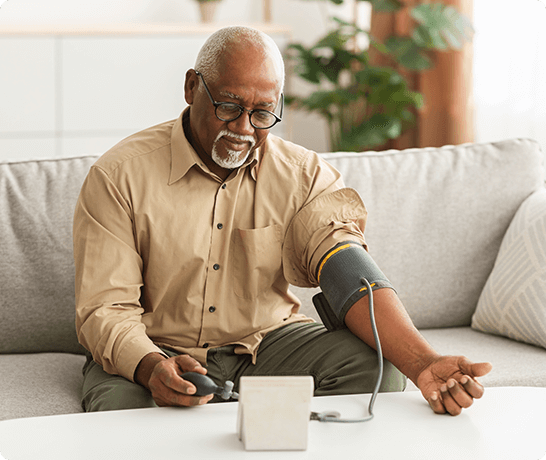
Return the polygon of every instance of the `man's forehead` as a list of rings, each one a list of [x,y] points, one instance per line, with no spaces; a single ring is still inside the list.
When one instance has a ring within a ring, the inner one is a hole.
[[[273,52],[255,43],[242,42],[234,44],[230,47],[225,49],[218,63],[218,73],[221,75],[229,75],[228,81],[244,80],[250,71],[252,75],[252,69],[259,69],[260,84],[263,84],[261,79],[269,80],[266,84],[273,84],[278,85],[277,90],[282,90],[284,78],[284,73],[282,65],[278,60]],[[247,83],[249,78],[246,78]]]

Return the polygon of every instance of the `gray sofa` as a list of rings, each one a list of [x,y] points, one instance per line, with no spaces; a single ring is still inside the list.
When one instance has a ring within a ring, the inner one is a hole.
[[[371,253],[393,283],[417,326],[438,351],[448,354],[464,354],[476,361],[487,360],[493,362],[494,370],[482,380],[486,386],[546,386],[546,356],[543,320],[546,303],[540,292],[546,253],[535,259],[546,236],[546,201],[544,187],[543,157],[537,142],[520,139],[490,144],[380,152],[324,154],[325,158],[343,173],[347,184],[361,193],[369,212],[366,234]],[[0,163],[0,280],[2,292],[0,299],[0,419],[81,412],[79,400],[84,357],[74,330],[73,262],[71,237],[73,208],[82,182],[96,155],[76,158]],[[539,228],[528,256],[534,258],[530,265],[523,259],[524,275],[510,258],[500,261],[503,251],[513,257],[513,243],[522,227],[520,215],[531,220],[538,215]],[[293,288],[303,301],[302,311],[317,317],[310,301],[314,290]],[[498,298],[507,283],[499,267],[515,276],[517,286]],[[517,321],[524,317],[523,326]]]

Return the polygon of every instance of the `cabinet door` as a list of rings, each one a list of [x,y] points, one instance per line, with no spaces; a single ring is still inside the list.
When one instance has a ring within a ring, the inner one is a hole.
[[[55,38],[42,38],[2,37],[0,41],[0,61],[1,65],[0,78],[0,132],[5,133],[10,132],[14,133],[29,131],[38,132],[55,131]]]
[[[55,91],[56,87],[55,70],[55,39],[38,37],[0,37],[0,160],[16,160],[22,158],[39,158],[53,155],[55,151],[56,110]]]

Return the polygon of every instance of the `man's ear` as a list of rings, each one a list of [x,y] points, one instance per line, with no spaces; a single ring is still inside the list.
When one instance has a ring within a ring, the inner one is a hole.
[[[194,96],[198,88],[199,82],[198,77],[194,70],[191,69],[186,72],[184,88],[185,100],[189,106],[193,104]]]

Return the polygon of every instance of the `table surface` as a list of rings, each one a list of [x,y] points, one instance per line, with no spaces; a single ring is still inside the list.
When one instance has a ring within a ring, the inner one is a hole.
[[[375,418],[370,422],[349,424],[309,422],[309,442],[307,451],[246,452],[236,433],[237,403],[221,403],[192,408],[164,408],[63,415],[0,421],[0,459],[21,460],[154,459],[291,459],[403,459],[541,460],[546,458],[546,388],[509,387],[505,388],[487,388],[485,396],[457,417],[434,414],[418,392],[379,394],[375,404]],[[366,414],[369,395],[314,397],[310,408],[315,411],[338,410],[345,417],[361,417]]]

